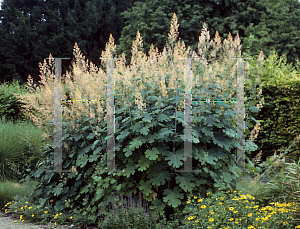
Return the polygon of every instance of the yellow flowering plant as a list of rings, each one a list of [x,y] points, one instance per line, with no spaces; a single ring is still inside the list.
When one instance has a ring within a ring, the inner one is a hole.
[[[221,191],[211,195],[208,191],[207,198],[193,196],[187,201],[187,205],[183,213],[187,213],[188,217],[186,217],[186,223],[193,225],[193,228],[260,228],[294,228],[285,221],[290,217],[285,206],[290,206],[291,204],[288,205],[276,203],[271,203],[273,206],[260,206],[255,200],[255,198],[248,194],[244,195],[243,196],[242,191],[234,191],[234,194],[226,194],[231,191],[223,192]],[[295,228],[300,228],[299,226]]]

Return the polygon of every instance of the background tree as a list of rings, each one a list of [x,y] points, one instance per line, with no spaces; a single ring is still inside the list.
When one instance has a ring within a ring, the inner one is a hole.
[[[261,14],[266,11],[266,7],[256,1],[252,0],[247,1],[227,0],[218,1],[214,0],[199,1],[189,0],[178,1],[164,0],[150,0],[143,2],[138,2],[131,8],[122,13],[127,20],[120,39],[120,44],[117,48],[118,56],[124,51],[127,60],[126,64],[130,64],[130,52],[132,43],[135,38],[138,30],[143,38],[144,50],[148,53],[152,42],[154,47],[158,47],[158,51],[162,52],[167,40],[168,35],[166,31],[169,31],[170,23],[174,11],[178,19],[179,27],[179,37],[185,42],[186,46],[191,46],[192,50],[196,51],[204,21],[207,25],[212,39],[215,35],[216,31],[218,31],[222,39],[227,38],[230,31],[234,38],[238,32],[241,38],[243,38],[246,30],[250,23],[259,24],[260,20]]]
[[[88,1],[82,0],[53,0],[49,1],[37,0],[24,1],[14,0],[9,1],[5,0],[2,3],[0,14],[2,22],[0,28],[1,37],[0,38],[1,49],[0,58],[0,79],[2,84],[4,80],[10,82],[14,79],[20,80],[21,84],[26,83],[28,75],[31,75],[35,83],[40,80],[39,75],[39,62],[43,63],[45,58],[51,53],[53,57],[69,57],[73,58],[73,48],[76,41],[84,55],[91,61],[98,66],[100,65],[100,51],[105,49],[105,45],[108,40],[110,33],[117,39],[125,23],[120,13],[130,7],[135,0],[126,1],[110,0],[92,0]],[[66,72],[71,64],[71,60],[62,60],[62,74]]]
[[[250,53],[257,54],[262,50],[268,57],[274,49],[280,57],[285,53],[287,54],[287,63],[291,64],[295,67],[296,60],[299,56],[300,40],[300,31],[299,33],[300,25],[300,2],[297,0],[268,0],[260,1],[266,8],[267,12],[262,12],[261,20],[259,24],[255,25],[251,23],[249,25],[245,32],[244,46],[249,46],[250,42],[249,42],[251,34],[253,37],[253,42],[249,50]]]
[[[9,81],[16,79],[25,84],[30,73],[36,84],[39,79],[39,62],[43,62],[50,52],[53,57],[73,57],[73,48],[76,41],[88,60],[99,66],[101,62],[99,59],[111,33],[115,39],[118,54],[125,52],[128,66],[131,59],[131,46],[139,29],[144,42],[144,51],[148,54],[151,43],[161,52],[166,43],[171,19],[175,11],[178,18],[179,26],[179,35],[182,41],[196,51],[199,37],[204,21],[207,25],[212,39],[218,30],[222,40],[228,37],[229,31],[234,38],[238,32],[242,45],[242,52],[247,51],[250,55],[258,54],[262,49],[268,58],[271,48],[275,48],[281,56],[284,52],[288,52],[288,62],[293,61],[297,57],[299,17],[299,2],[292,0],[286,2],[282,0],[266,1],[210,0],[201,1],[189,0],[178,1],[164,0],[121,1],[115,0],[108,1],[102,0],[54,0],[50,1],[38,0],[23,1],[15,0],[4,0],[0,14],[2,22],[0,28],[0,82]],[[72,60],[62,60],[64,74],[69,69]],[[251,47],[251,34],[253,43]]]

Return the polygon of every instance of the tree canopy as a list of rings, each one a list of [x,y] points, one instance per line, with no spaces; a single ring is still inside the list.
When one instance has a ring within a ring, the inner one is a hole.
[[[99,67],[101,62],[99,58],[109,39],[110,33],[114,37],[118,55],[126,54],[126,64],[130,64],[131,56],[131,47],[139,30],[143,40],[145,53],[147,54],[152,43],[161,52],[166,44],[172,16],[176,13],[179,25],[179,36],[186,46],[197,52],[197,46],[204,21],[208,26],[211,38],[214,38],[217,30],[222,40],[227,37],[230,32],[234,38],[238,33],[241,40],[243,53],[247,51],[251,55],[258,54],[261,49],[267,57],[274,48],[280,56],[287,52],[288,63],[295,62],[297,56],[299,33],[299,2],[295,0],[262,0],[258,1],[252,0],[243,1],[239,0],[206,0],[202,1],[192,0],[144,0],[140,1],[98,0],[32,0],[28,1],[10,0],[4,0],[0,12],[1,21],[0,28],[0,82],[16,79],[22,83],[26,83],[29,73],[35,82],[39,81],[39,63],[43,63],[45,58],[51,53],[53,57],[68,57],[73,58],[73,48],[76,42],[87,59]],[[71,60],[62,60],[62,73],[66,72],[71,64]]]
[[[231,0],[216,1],[216,0],[197,1],[191,0],[176,1],[164,0],[149,0],[142,3],[138,2],[131,8],[122,13],[127,20],[120,39],[120,45],[116,47],[119,55],[124,51],[127,60],[126,64],[130,64],[130,51],[132,43],[135,38],[138,30],[143,38],[144,48],[147,53],[150,48],[152,42],[154,47],[158,47],[158,51],[162,52],[168,38],[168,32],[170,28],[170,23],[174,12],[177,17],[179,25],[179,36],[186,46],[190,46],[192,50],[196,51],[204,21],[208,26],[208,30],[211,37],[215,36],[216,30],[222,38],[228,38],[229,32],[235,37],[237,32],[242,41],[246,29],[250,23],[259,24],[262,13],[266,11],[266,7],[254,0],[250,0],[245,2],[241,1]]]
[[[2,4],[0,14],[2,22],[0,25],[0,76],[1,82],[8,81],[15,79],[20,80],[20,83],[26,83],[29,73],[36,84],[40,80],[39,75],[40,74],[39,63],[43,63],[45,58],[51,53],[52,57],[68,57],[73,58],[73,49],[76,42],[87,59],[98,66],[100,65],[101,48],[103,51],[111,33],[117,40],[120,36],[121,30],[124,25],[124,20],[120,14],[122,12],[132,5],[133,0],[129,1],[86,0],[53,0],[49,1],[39,0],[24,1],[14,0],[4,0]],[[62,60],[62,73],[66,72],[71,64],[71,59],[69,60]]]
[[[262,4],[267,8],[267,12],[262,13],[260,24],[255,25],[251,22],[245,32],[245,36],[244,41],[245,46],[249,46],[249,52],[255,54],[259,53],[261,49],[267,56],[271,55],[273,48],[279,56],[287,55],[287,62],[295,66],[296,61],[299,56],[300,40],[300,2],[297,0],[290,0],[286,1],[280,0],[271,0],[263,1],[261,0]]]

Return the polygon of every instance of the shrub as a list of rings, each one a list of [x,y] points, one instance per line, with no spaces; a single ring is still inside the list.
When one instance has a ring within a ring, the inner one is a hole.
[[[185,50],[184,44],[177,43],[174,47],[178,28],[176,18],[174,14],[169,38],[168,51],[164,50],[160,57],[151,46],[149,62],[140,50],[142,46],[141,37],[137,33],[137,38],[133,45],[133,56],[130,68],[125,68],[123,60],[118,62],[116,69],[116,88],[115,131],[117,143],[115,147],[115,168],[122,172],[108,171],[106,164],[109,157],[106,151],[107,118],[102,103],[96,105],[84,103],[71,104],[63,109],[63,149],[62,153],[63,169],[73,171],[69,173],[45,172],[53,169],[53,146],[49,145],[44,152],[44,156],[48,158],[37,170],[31,173],[30,177],[42,178],[30,198],[38,199],[41,206],[51,204],[57,212],[76,212],[84,216],[91,225],[95,224],[99,212],[107,215],[110,201],[109,194],[120,192],[124,195],[132,195],[137,204],[137,192],[142,191],[143,198],[150,203],[150,209],[157,210],[159,216],[166,212],[168,220],[176,211],[182,211],[190,194],[197,193],[204,197],[206,192],[216,192],[218,187],[232,189],[229,183],[238,177],[239,173],[234,166],[236,156],[231,152],[235,145],[236,137],[235,133],[236,125],[233,105],[224,103],[194,105],[193,127],[192,138],[187,140],[193,143],[193,170],[201,169],[201,173],[186,172],[176,173],[175,170],[183,170],[186,159],[184,155],[184,119],[183,102],[185,65],[183,61],[175,58],[189,55],[189,48]],[[207,65],[206,59],[192,66],[192,73],[205,81],[191,82],[196,101],[203,101],[210,94],[212,89],[216,91],[214,99],[229,100],[234,96],[234,85],[230,78],[236,70],[236,61],[228,57],[239,52],[240,46],[238,37],[233,42],[231,36],[224,43],[222,59],[209,65],[207,73],[202,67]],[[67,72],[64,89],[68,89],[73,100],[94,98],[99,101],[106,98],[106,75],[102,70],[91,67],[89,72],[76,44],[74,52],[76,65],[73,61],[74,84]],[[54,100],[52,96],[53,76],[45,63],[42,68],[42,72],[49,74],[48,82],[42,74],[42,88],[38,89],[36,94],[29,95],[27,109],[27,115],[37,124],[46,126],[53,131],[53,108]],[[203,49],[207,50],[205,38],[210,36],[205,25],[199,43],[200,57]],[[110,58],[115,51],[112,35],[102,57]],[[212,84],[208,80],[214,68],[218,71],[218,76]],[[220,49],[220,39],[217,34],[214,42],[210,43],[214,49]],[[251,152],[256,147],[250,141],[246,141],[246,150]],[[28,110],[32,106],[38,111],[34,115]],[[199,85],[199,82],[207,82],[208,85]],[[223,89],[216,83],[222,83],[222,87],[230,89]],[[223,61],[228,67],[220,66]],[[253,111],[256,107],[250,106],[249,109]],[[63,90],[63,100],[67,96]],[[107,114],[112,115],[112,107]],[[54,134],[50,134],[49,139],[53,139]],[[201,91],[204,95],[197,94]],[[211,57],[215,57],[212,52]]]
[[[252,152],[252,156],[257,154],[261,151],[263,152],[262,159],[264,161],[273,154],[273,151],[288,146],[289,142],[299,135],[299,117],[298,102],[299,98],[297,98],[298,94],[297,89],[300,81],[299,68],[300,66],[298,61],[296,68],[289,64],[286,64],[286,55],[282,56],[279,60],[275,51],[273,50],[271,55],[265,60],[261,73],[261,85],[263,85],[263,92],[265,100],[265,104],[259,112],[253,115],[255,119],[260,120],[261,126],[260,133],[254,143],[259,146],[258,149]],[[300,143],[296,143],[290,151],[293,150],[292,154],[299,157],[300,153]],[[250,126],[256,123],[252,120],[250,120]]]
[[[14,80],[13,83],[9,84],[9,85],[5,83],[1,85],[0,86],[0,117],[7,120],[12,121],[23,121],[27,120],[28,121],[22,113],[21,110],[21,106],[25,104],[21,102],[18,100],[18,95],[19,95],[26,92],[26,90],[22,87]]]

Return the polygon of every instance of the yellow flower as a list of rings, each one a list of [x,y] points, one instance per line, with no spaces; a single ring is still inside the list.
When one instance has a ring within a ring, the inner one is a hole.
[[[46,214],[49,212],[47,211],[43,212]]]
[[[34,217],[34,214],[30,215],[33,217]]]
[[[73,217],[70,217],[71,220]]]
[[[29,207],[30,210],[32,207]]]

